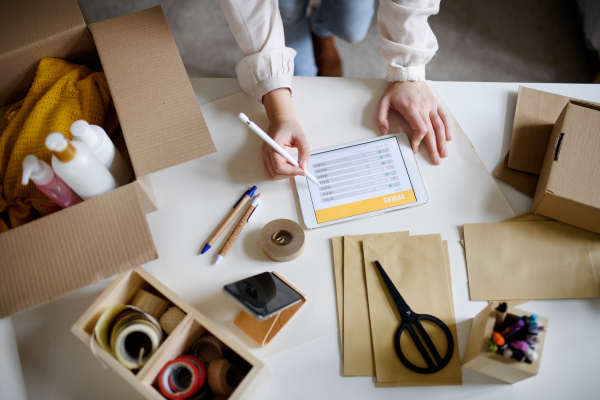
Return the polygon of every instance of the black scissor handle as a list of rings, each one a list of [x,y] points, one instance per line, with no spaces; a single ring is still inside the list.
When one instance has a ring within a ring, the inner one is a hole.
[[[394,341],[396,353],[402,364],[412,371],[423,374],[430,374],[441,370],[449,363],[452,357],[454,349],[454,342],[451,331],[442,321],[435,317],[425,314],[413,314],[417,319],[412,323],[402,321],[396,332]],[[420,367],[413,364],[405,357],[402,351],[400,342],[401,336],[404,331],[408,331],[419,352],[427,364],[427,368]],[[421,322],[421,320],[426,320],[432,322],[440,327],[443,331],[447,340],[447,348],[446,355],[442,359]],[[417,329],[419,334],[423,339],[423,343],[416,333],[413,324]],[[431,358],[427,350],[434,356],[435,363]]]

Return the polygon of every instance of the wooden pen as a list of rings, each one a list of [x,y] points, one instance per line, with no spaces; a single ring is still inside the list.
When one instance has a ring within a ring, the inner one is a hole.
[[[219,252],[216,260],[215,265],[219,263],[225,256],[253,214],[255,210],[260,204],[261,198],[261,194],[259,193],[248,207],[246,211],[237,225]]]
[[[238,201],[234,204],[232,212],[229,215],[219,228],[207,242],[201,250],[200,254],[203,254],[211,248],[214,243],[220,236],[239,213],[247,202],[251,199],[255,192],[257,188],[255,185],[250,190],[246,191]]]

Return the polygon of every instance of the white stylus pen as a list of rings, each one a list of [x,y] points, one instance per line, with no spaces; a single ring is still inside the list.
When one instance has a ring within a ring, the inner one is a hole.
[[[296,160],[293,158],[282,148],[270,137],[259,127],[247,117],[244,113],[241,113],[237,116],[245,123],[257,134],[278,153],[283,157],[291,164],[297,167],[301,168]],[[305,170],[306,176],[310,180],[320,187],[321,186],[316,178],[307,170]]]

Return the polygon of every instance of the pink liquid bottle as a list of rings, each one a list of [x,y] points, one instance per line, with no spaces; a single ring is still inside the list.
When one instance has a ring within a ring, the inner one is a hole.
[[[51,167],[42,160],[38,160],[35,155],[27,155],[23,162],[23,173],[22,184],[27,185],[30,178],[37,187],[62,209],[63,209],[82,202],[82,199],[61,179],[56,175]]]

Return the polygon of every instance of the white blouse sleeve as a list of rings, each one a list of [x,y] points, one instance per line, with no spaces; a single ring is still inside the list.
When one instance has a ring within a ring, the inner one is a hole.
[[[292,80],[294,69],[295,50],[285,46],[283,26],[277,0],[219,0],[222,9],[237,42],[245,57],[236,64],[236,71],[240,85],[244,90],[252,95],[261,103],[264,94],[279,88],[288,88],[292,91]]]
[[[387,81],[425,81],[425,65],[431,60],[438,48],[438,43],[427,21],[428,17],[438,13],[440,0],[381,0],[378,12],[378,27],[382,42],[381,54],[388,65]]]

